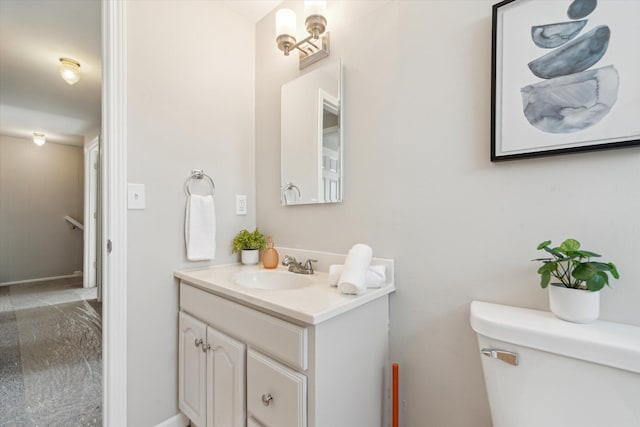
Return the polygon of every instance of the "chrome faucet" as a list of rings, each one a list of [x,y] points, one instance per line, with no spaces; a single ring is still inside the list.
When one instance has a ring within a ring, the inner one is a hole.
[[[312,263],[318,260],[309,259],[305,261],[304,265],[299,262],[292,256],[286,255],[282,261],[282,266],[288,266],[288,271],[301,274],[314,274],[313,266]]]

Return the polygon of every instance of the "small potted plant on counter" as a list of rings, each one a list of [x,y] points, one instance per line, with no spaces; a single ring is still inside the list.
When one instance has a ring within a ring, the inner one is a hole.
[[[259,250],[264,249],[266,245],[265,239],[262,233],[261,233],[257,227],[253,233],[252,233],[245,229],[241,230],[233,239],[233,248],[232,252],[235,253],[241,252],[241,260],[242,264],[249,265],[257,264],[259,260]]]
[[[537,270],[541,277],[541,287],[546,289],[550,283],[549,289],[550,309],[558,318],[578,323],[588,323],[597,319],[599,315],[599,292],[605,285],[609,286],[609,272],[614,278],[619,279],[619,274],[615,265],[611,262],[607,263],[591,261],[591,259],[602,255],[580,249],[580,243],[574,239],[567,239],[558,247],[552,248],[550,240],[540,243],[536,249],[549,253],[551,257],[536,259],[532,261],[542,261],[542,266]],[[552,277],[559,281],[551,283]]]

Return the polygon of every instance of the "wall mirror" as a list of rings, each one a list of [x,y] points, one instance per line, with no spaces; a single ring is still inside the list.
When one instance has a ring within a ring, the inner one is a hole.
[[[287,206],[304,204],[333,203],[342,202],[343,172],[343,147],[344,143],[342,133],[343,122],[342,115],[342,65],[340,60],[325,65],[282,85],[281,93],[281,186],[280,190],[281,204]]]

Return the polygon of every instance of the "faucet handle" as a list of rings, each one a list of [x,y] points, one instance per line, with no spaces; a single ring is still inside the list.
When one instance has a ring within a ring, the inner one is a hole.
[[[297,261],[295,257],[287,255],[286,254],[282,261],[282,265],[285,266],[287,266],[294,263],[297,263]]]
[[[312,262],[318,262],[318,260],[314,259],[307,259],[307,260],[304,265],[305,269],[313,273],[313,269]]]

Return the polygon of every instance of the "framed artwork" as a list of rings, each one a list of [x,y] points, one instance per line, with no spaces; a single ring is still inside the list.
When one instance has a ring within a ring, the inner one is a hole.
[[[492,17],[492,66],[491,161],[497,161],[574,152],[640,146],[640,1],[600,0],[506,0],[494,5]]]

